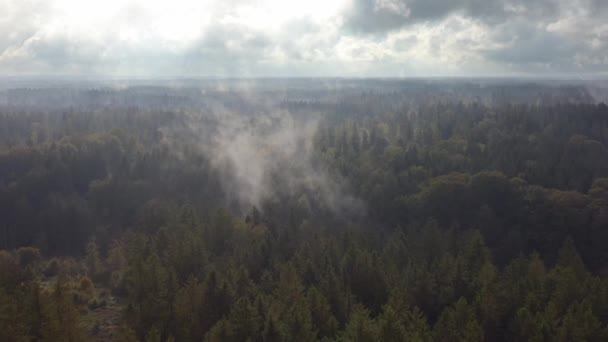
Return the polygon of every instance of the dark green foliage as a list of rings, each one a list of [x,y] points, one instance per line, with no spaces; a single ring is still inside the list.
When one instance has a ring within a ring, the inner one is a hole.
[[[137,304],[171,302],[171,309],[162,306],[150,307],[139,312],[148,314],[132,317],[131,324],[144,334],[154,328],[163,336],[176,336],[179,340],[238,341],[308,341],[321,339],[347,341],[500,341],[545,339],[560,335],[563,340],[582,339],[598,341],[605,337],[606,322],[602,320],[608,311],[608,282],[587,272],[571,240],[565,240],[558,263],[548,270],[538,255],[516,258],[503,268],[496,267],[479,231],[460,231],[458,237],[428,225],[423,231],[413,230],[400,237],[404,244],[396,244],[393,238],[387,239],[379,251],[366,238],[366,233],[342,235],[311,228],[311,232],[319,241],[315,244],[296,242],[297,247],[292,256],[276,258],[272,266],[258,279],[252,279],[245,268],[224,254],[210,253],[207,264],[188,271],[189,277],[175,292],[166,292],[150,278],[131,278],[129,310]],[[164,271],[155,275],[159,279],[167,279],[164,274],[175,274],[180,264],[166,258],[146,260],[149,270],[159,266]],[[149,247],[136,249],[137,253],[165,255],[172,245],[156,244],[151,239]],[[238,250],[256,248],[251,244],[241,243]],[[225,223],[205,229],[227,229]],[[235,229],[243,223],[231,219]],[[433,251],[415,246],[435,246]],[[143,242],[133,239],[134,248]],[[133,272],[140,266],[133,262]],[[206,281],[198,281],[196,277],[204,277]],[[240,240],[226,240],[230,244]]]
[[[97,296],[102,289],[116,297],[121,309],[114,337],[126,341],[601,341],[608,340],[608,149],[608,107],[602,104],[561,104],[515,105],[499,100],[492,106],[474,102],[419,100],[409,104],[394,95],[367,93],[328,102],[286,100],[281,106],[297,114],[324,113],[310,148],[311,169],[299,170],[296,165],[280,165],[279,170],[304,178],[323,178],[322,186],[310,189],[292,184],[277,172],[266,185],[273,193],[245,206],[232,198],[242,184],[225,186],[231,172],[217,168],[217,158],[198,145],[198,132],[186,130],[193,117],[180,107],[163,110],[120,108],[57,113],[0,108],[0,141],[0,341],[87,341],[81,316],[102,311],[109,300]],[[236,97],[225,101],[238,110],[258,106]],[[47,120],[50,126],[32,140],[30,129]],[[199,125],[213,125],[213,117],[201,116]]]

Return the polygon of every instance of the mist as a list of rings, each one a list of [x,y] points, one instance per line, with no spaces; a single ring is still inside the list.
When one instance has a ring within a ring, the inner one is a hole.
[[[246,92],[238,91],[234,94],[241,102],[238,107],[247,108],[244,113],[214,100],[202,112],[188,111],[180,124],[158,128],[175,153],[179,153],[178,146],[185,144],[195,148],[206,157],[217,174],[225,193],[226,205],[245,215],[253,207],[262,210],[269,203],[295,198],[301,207],[310,215],[312,208],[327,208],[334,214],[344,217],[362,217],[366,211],[363,202],[352,195],[344,179],[338,173],[331,174],[314,150],[320,123],[323,119],[320,112],[293,113],[281,106],[279,101],[267,98],[250,89]]]

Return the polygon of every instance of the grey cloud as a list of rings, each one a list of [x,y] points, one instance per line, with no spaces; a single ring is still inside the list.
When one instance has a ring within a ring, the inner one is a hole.
[[[322,75],[329,70],[337,71],[335,65],[320,65],[316,58],[332,59],[333,55],[333,49],[339,37],[328,36],[319,25],[308,18],[297,18],[286,23],[281,31],[272,35],[264,32],[254,31],[232,24],[216,23],[188,48],[181,58],[183,69],[192,71],[204,75],[217,75],[226,77],[251,76],[290,76]],[[284,61],[277,60],[277,54],[283,55]]]
[[[97,63],[101,52],[100,47],[90,42],[60,34],[50,35],[42,29],[41,23],[51,21],[53,14],[52,2],[48,1],[35,0],[18,2],[12,1],[0,2],[0,59],[0,70],[6,74],[23,72],[28,73],[39,71],[40,69],[55,70],[67,69],[72,70],[76,69],[80,66],[89,67]]]
[[[408,36],[410,37],[403,38],[396,40],[393,44],[393,48],[397,51],[406,51],[410,49],[415,46],[419,39],[415,36]]]
[[[589,10],[589,14],[596,16],[602,16],[608,13],[608,2],[604,0],[591,0],[585,1],[583,0],[583,5],[587,5]]]
[[[608,66],[607,60],[601,57],[608,55],[608,36],[592,32],[592,27],[604,20],[594,22],[592,18],[585,18],[585,26],[578,27],[581,23],[580,19],[576,21],[566,22],[569,26],[563,27],[564,32],[549,29],[549,25],[545,23],[533,22],[520,19],[511,20],[494,27],[488,28],[490,41],[499,45],[498,47],[483,49],[479,52],[490,61],[526,72],[588,72],[600,70],[605,70]],[[608,35],[608,29],[603,33]]]
[[[55,26],[50,29],[44,24],[53,21],[52,1],[10,1],[0,1],[0,72],[6,74],[35,73],[132,75],[137,77],[198,76],[243,77],[268,76],[400,76],[442,73],[447,72],[451,75],[500,74],[511,72],[595,72],[608,70],[608,27],[604,20],[608,15],[608,0],[353,0],[350,7],[336,17],[321,22],[305,16],[293,17],[276,30],[257,30],[244,23],[232,20],[236,5],[247,2],[219,2],[211,11],[210,20],[185,41],[163,41],[162,36],[147,35],[147,28],[154,26],[153,13],[140,6],[126,6],[109,25],[94,36]],[[130,41],[128,34],[132,30],[137,31],[136,38]],[[126,32],[127,38],[119,36]]]
[[[26,40],[37,32],[38,28],[35,21],[40,19],[41,14],[48,12],[48,4],[42,1],[24,1],[18,4],[7,2],[0,2],[0,28],[0,55],[8,48],[15,45],[22,45]]]
[[[35,37],[27,42],[24,47],[26,52],[34,59],[43,61],[53,68],[71,66],[89,66],[98,62],[100,58],[100,53],[104,50],[99,46],[87,42],[70,39],[66,37],[57,37],[46,39],[44,37],[38,38]]]
[[[508,26],[503,30],[496,33],[495,36],[499,42],[502,40],[505,45],[504,47],[487,51],[487,56],[492,59],[501,62],[524,64],[546,64],[563,63],[565,59],[572,58],[576,49],[578,44],[565,40],[557,34],[538,29],[532,25],[523,23],[518,25]]]
[[[2,64],[14,66],[20,65],[22,61],[17,58],[21,50],[28,40],[35,36],[39,29],[36,21],[41,20],[48,14],[49,6],[45,1],[24,1],[20,3],[16,3],[8,1],[0,1],[0,41],[0,70],[2,70]]]
[[[263,34],[254,32],[244,32],[240,27],[216,27],[208,31],[185,52],[182,57],[184,69],[202,74],[232,77],[240,75],[244,76],[249,75],[256,69],[258,64],[264,59],[272,45],[271,39]]]
[[[535,17],[539,16],[552,17],[558,14],[560,5],[557,0],[539,0],[535,1],[521,0],[354,0],[352,5],[345,15],[345,25],[348,30],[358,33],[382,34],[405,26],[422,22],[430,22],[440,20],[452,14],[458,14],[493,24],[501,22],[513,16],[526,17]],[[377,5],[388,2],[394,4],[390,6],[381,6]],[[408,11],[395,11],[394,8],[404,8]]]
[[[432,33],[424,38],[428,56],[442,60],[459,49],[463,64],[467,64],[467,56],[476,64],[481,59],[494,66],[495,72],[500,73],[516,71],[533,73],[586,72],[605,71],[608,67],[608,28],[604,22],[608,12],[608,1],[602,0],[453,0],[355,0],[344,16],[344,30],[352,34],[382,41],[393,33],[408,31],[419,32],[421,27]],[[479,25],[481,32],[473,38],[462,37],[461,32],[466,32],[466,27],[473,24]],[[405,50],[408,45],[393,44],[393,50]],[[464,24],[450,19],[455,17],[465,18]],[[377,6],[388,1],[394,4],[388,6]],[[407,8],[398,13],[394,8]]]

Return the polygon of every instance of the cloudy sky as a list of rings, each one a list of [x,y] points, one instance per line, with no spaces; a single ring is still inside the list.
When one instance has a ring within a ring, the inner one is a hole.
[[[260,0],[256,1],[228,0],[0,0],[0,76],[58,75],[122,77],[178,77],[341,76],[368,77],[471,76],[535,76],[608,77],[608,0]]]

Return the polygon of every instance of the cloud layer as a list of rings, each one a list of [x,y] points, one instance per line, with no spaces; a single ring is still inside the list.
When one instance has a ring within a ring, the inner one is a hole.
[[[329,76],[516,76],[520,75],[602,77],[608,74],[608,2],[603,0],[347,0],[331,2],[318,0],[293,2],[273,0],[251,1],[135,0],[80,1],[76,0],[3,0],[0,4],[0,72],[5,75],[60,75],[128,77],[186,77]]]

